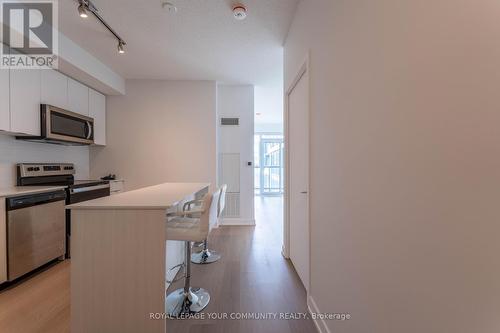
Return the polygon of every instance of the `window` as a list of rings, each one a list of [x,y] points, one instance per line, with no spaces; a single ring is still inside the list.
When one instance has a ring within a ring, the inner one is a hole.
[[[258,195],[279,195],[283,194],[284,188],[284,175],[283,166],[284,144],[282,135],[268,134],[260,134],[255,135],[254,146],[254,161],[255,167],[254,172],[255,182],[255,193]]]

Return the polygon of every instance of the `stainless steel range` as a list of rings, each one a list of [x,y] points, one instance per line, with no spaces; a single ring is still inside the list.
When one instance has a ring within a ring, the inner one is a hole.
[[[66,186],[66,203],[67,205],[111,195],[110,194],[110,186],[108,181],[98,180],[74,180],[75,168],[74,164],[68,163],[25,163],[17,165],[17,186]],[[66,210],[66,256],[70,258],[71,219],[70,210]]]

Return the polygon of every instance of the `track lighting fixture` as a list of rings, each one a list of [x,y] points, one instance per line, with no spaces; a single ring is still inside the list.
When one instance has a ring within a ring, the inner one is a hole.
[[[92,13],[115,37],[118,41],[118,53],[121,54],[125,53],[124,47],[126,43],[107,23],[100,15],[97,8],[95,6],[90,0],[77,0],[78,4],[78,12],[80,17],[84,18],[88,18],[88,12]]]
[[[125,53],[124,46],[125,43],[124,42],[120,40],[118,44],[118,53],[121,54]]]

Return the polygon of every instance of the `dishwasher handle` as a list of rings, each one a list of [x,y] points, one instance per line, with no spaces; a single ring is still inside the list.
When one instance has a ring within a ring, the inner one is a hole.
[[[65,190],[59,190],[55,191],[42,193],[19,196],[15,197],[7,198],[6,202],[6,206],[7,211],[10,211],[30,207],[44,204],[59,201],[66,200],[66,194]]]

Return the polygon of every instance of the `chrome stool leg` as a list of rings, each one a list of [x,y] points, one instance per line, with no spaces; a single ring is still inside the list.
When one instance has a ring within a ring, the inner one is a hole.
[[[209,250],[208,249],[208,242],[209,241],[205,240],[203,245],[203,249],[202,251],[197,253],[193,253],[191,256],[191,262],[197,264],[207,264],[212,263],[218,261],[221,257],[222,256],[215,251]]]
[[[187,317],[191,314],[201,312],[208,304],[210,300],[210,294],[205,290],[201,288],[191,288],[190,284],[191,266],[190,268],[191,249],[191,245],[189,241],[185,241],[185,259],[186,263],[184,268],[185,274],[184,278],[185,280],[184,287],[171,292],[166,298],[166,312],[171,318]]]

